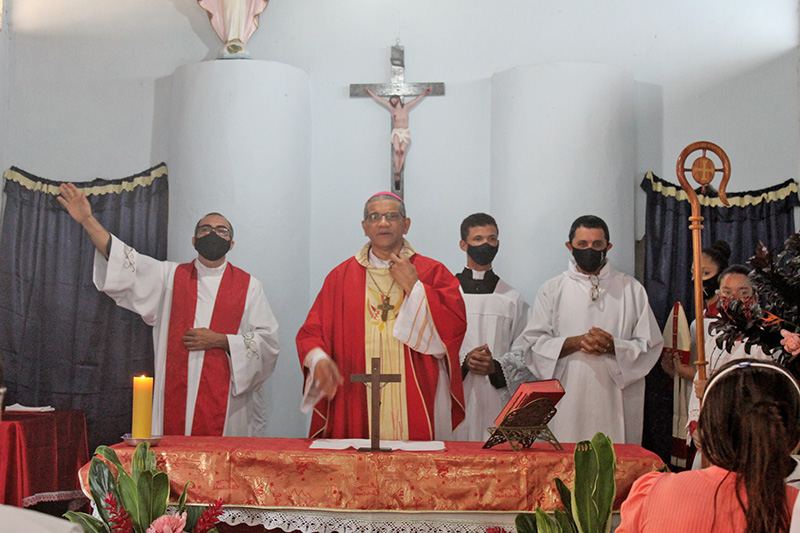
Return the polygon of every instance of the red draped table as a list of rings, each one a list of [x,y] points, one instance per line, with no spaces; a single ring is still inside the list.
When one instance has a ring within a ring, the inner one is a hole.
[[[159,468],[169,474],[173,500],[177,500],[186,482],[191,481],[188,489],[189,503],[207,503],[221,498],[227,507],[223,520],[229,523],[261,523],[271,527],[285,526],[285,522],[268,521],[269,516],[283,513],[328,516],[400,513],[412,518],[417,513],[432,515],[475,513],[513,513],[534,510],[538,505],[549,512],[558,507],[560,500],[552,478],[558,477],[571,486],[574,477],[573,458],[574,445],[566,444],[564,452],[555,450],[548,444],[538,443],[521,452],[513,452],[507,444],[484,451],[481,443],[446,442],[446,451],[428,452],[359,453],[353,450],[310,450],[311,439],[273,439],[218,437],[175,437],[164,438],[154,450]],[[617,465],[617,510],[637,477],[665,466],[658,456],[636,445],[616,445]],[[125,467],[129,467],[134,448],[120,444],[113,446]],[[88,495],[88,468],[88,464],[80,470],[84,491]]]
[[[22,507],[27,507],[41,502],[83,499],[78,471],[89,459],[85,414],[79,410],[56,410],[48,412],[4,412],[0,424],[0,499],[0,503]]]

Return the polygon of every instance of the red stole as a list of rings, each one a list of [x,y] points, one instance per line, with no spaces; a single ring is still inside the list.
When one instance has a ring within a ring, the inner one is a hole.
[[[185,431],[188,378],[188,358],[189,352],[183,343],[182,338],[186,332],[194,327],[195,314],[197,302],[197,269],[193,262],[179,265],[175,271],[167,350],[164,409],[164,435],[184,435]],[[226,417],[230,379],[230,367],[227,353],[221,349],[205,350],[203,365],[192,425],[191,435],[222,436]],[[225,334],[237,334],[244,311],[250,275],[228,263],[220,283],[209,327],[212,331]]]
[[[366,269],[351,257],[329,274],[296,339],[301,366],[307,353],[314,347],[322,348],[336,362],[345,381],[333,400],[322,400],[314,408],[309,434],[313,438],[369,438],[366,392],[363,384],[350,382],[349,374],[366,372],[364,317]],[[466,314],[457,279],[441,263],[415,253],[411,259],[426,290],[430,310],[438,332],[447,349],[447,365],[449,370],[452,406],[451,413],[452,429],[456,428],[464,418],[464,401],[460,369],[459,350],[466,328]],[[438,362],[433,356],[419,353],[405,346],[406,375],[402,378],[406,388],[410,440],[433,440],[435,433],[433,421],[435,396],[439,370]]]

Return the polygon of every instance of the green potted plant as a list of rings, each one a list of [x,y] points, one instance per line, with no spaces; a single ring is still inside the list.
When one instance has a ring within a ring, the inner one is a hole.
[[[574,455],[575,477],[572,492],[559,477],[554,480],[565,510],[555,510],[552,518],[538,506],[535,513],[522,513],[517,516],[515,523],[518,533],[610,533],[612,508],[616,494],[615,472],[616,468],[616,460],[613,445],[609,437],[599,432],[589,441],[583,441],[576,444]]]

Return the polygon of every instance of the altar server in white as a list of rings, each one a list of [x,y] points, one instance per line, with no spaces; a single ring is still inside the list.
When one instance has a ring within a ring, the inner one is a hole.
[[[572,254],[567,271],[545,283],[540,289],[533,307],[532,317],[522,336],[526,350],[517,354],[529,371],[540,379],[558,378],[564,386],[565,395],[557,405],[558,412],[548,425],[560,442],[576,442],[590,438],[598,431],[607,434],[613,442],[640,444],[642,435],[645,376],[658,361],[663,343],[662,335],[650,307],[644,288],[632,277],[614,270],[607,261],[606,254],[612,248],[606,223],[598,217],[586,214],[573,222],[566,245]]]
[[[159,261],[137,252],[108,232],[94,217],[84,193],[71,184],[61,184],[59,201],[76,221],[82,224],[97,249],[94,264],[94,281],[97,288],[112,297],[118,305],[139,314],[148,325],[152,325],[155,350],[155,377],[152,434],[247,436],[261,436],[258,423],[264,407],[257,403],[257,391],[274,369],[279,350],[278,326],[258,280],[227,262],[226,255],[233,246],[233,229],[229,221],[217,212],[206,215],[197,224],[192,242],[198,252],[197,260],[184,264]]]
[[[492,268],[492,262],[499,249],[498,228],[494,217],[484,213],[476,213],[465,218],[461,225],[461,235],[460,248],[467,253],[467,265],[457,276],[467,311],[467,329],[460,355],[466,405],[466,420],[454,433],[453,440],[468,441],[484,441],[490,436],[487,431],[510,397],[504,375],[499,362],[493,357],[502,355],[512,350],[512,345],[522,332],[530,317],[530,307],[519,292],[499,278]]]

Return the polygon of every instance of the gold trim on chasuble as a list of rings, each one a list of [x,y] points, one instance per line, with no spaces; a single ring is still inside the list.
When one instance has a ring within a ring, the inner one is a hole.
[[[368,263],[369,243],[356,256],[357,261],[367,268],[365,288],[365,366],[367,373],[371,367],[373,356],[380,359],[380,372],[386,374],[401,374],[401,382],[381,384],[381,423],[380,434],[382,439],[391,440],[409,440],[407,399],[406,395],[405,346],[393,336],[396,319],[404,298],[404,293],[401,287],[395,283],[388,269],[374,267]],[[388,295],[392,309],[388,311],[386,323],[382,319],[382,312],[378,307],[382,303],[383,295]],[[371,412],[371,395],[369,391],[370,384],[366,384],[364,392],[366,396],[368,408]],[[406,256],[413,255],[413,250],[407,243],[402,253]]]

